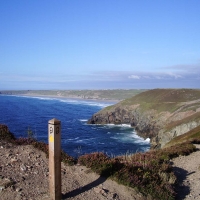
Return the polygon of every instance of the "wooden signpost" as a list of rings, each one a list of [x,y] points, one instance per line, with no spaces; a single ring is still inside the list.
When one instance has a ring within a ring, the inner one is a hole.
[[[61,200],[61,122],[58,120],[54,118],[54,119],[49,120],[48,125],[48,131],[49,151],[49,184],[50,196],[51,200]]]

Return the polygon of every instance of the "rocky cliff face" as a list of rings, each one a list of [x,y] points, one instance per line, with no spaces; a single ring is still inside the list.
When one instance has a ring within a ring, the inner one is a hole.
[[[89,124],[131,124],[132,127],[134,127],[138,135],[142,136],[144,138],[150,138],[152,148],[161,148],[168,142],[175,137],[179,135],[183,134],[200,125],[200,90],[161,90],[151,90],[140,94],[130,99],[122,101],[117,104],[113,106],[108,107],[93,115],[88,121]]]
[[[134,127],[138,135],[139,135],[146,139],[146,138],[150,138],[152,142],[154,139],[158,135],[159,131],[162,127],[163,121],[162,119],[158,120],[155,120],[156,111],[154,110],[150,110],[146,112],[141,112],[141,110],[139,106],[135,106],[137,107],[131,109],[126,107],[119,106],[117,106],[112,109],[108,111],[103,110],[93,115],[91,119],[87,120],[89,124],[131,124],[132,127]],[[154,146],[156,145],[158,144],[154,144]]]

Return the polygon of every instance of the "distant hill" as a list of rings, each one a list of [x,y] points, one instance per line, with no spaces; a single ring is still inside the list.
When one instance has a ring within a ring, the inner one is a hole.
[[[113,89],[108,89],[106,90],[8,90],[0,91],[0,94],[9,95],[21,95],[44,96],[64,97],[69,98],[75,98],[101,100],[121,100],[132,97],[133,96],[142,92],[147,91],[143,89],[136,90],[138,89],[130,89],[126,90],[122,89],[118,89],[112,90]]]
[[[145,138],[150,138],[152,147],[157,148],[162,148],[167,143],[177,136],[182,135],[192,130],[200,130],[197,128],[195,128],[200,126],[200,90],[190,89],[156,89],[143,92],[133,97],[124,100],[112,106],[110,106],[93,115],[89,121],[88,119],[88,124],[105,124],[109,123],[120,124],[126,123],[127,124],[131,124],[135,129],[139,135]]]

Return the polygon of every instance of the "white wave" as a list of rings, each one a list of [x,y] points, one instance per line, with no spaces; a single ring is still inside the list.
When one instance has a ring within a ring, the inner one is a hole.
[[[110,137],[110,138],[118,140],[120,138],[114,136]]]
[[[105,124],[105,126],[109,126],[107,127],[112,126],[118,126],[114,124]]]
[[[104,126],[113,127],[117,127],[128,128],[132,128],[130,124],[104,124]]]
[[[65,139],[67,141],[73,141],[79,139],[79,137],[75,137],[77,138]]]
[[[73,104],[82,105],[97,106],[102,108],[115,104],[114,102],[101,102],[97,100],[88,100],[74,99],[58,97],[52,97],[38,96],[34,96],[18,95],[14,95],[12,96],[27,98],[33,98],[43,100],[56,100],[64,103]]]
[[[94,101],[89,100],[85,101],[87,100],[81,100],[77,99],[79,100],[69,99],[57,99],[60,101],[66,103],[81,105],[97,106],[103,108],[114,104],[115,103],[107,102],[102,102],[95,100],[97,101],[93,100]]]
[[[122,127],[131,127],[131,125],[129,124],[121,124]]]
[[[139,145],[139,144],[143,145],[147,145],[150,144],[150,140],[148,137],[146,140],[139,136],[138,136],[136,132],[135,131],[133,132],[129,133],[119,132],[115,134],[117,135],[109,137],[115,140],[117,140],[124,143],[133,143],[133,144],[135,143]]]
[[[136,143],[145,144],[149,144],[150,143],[150,139],[148,137],[146,140],[143,138],[137,135],[136,132],[132,132],[134,133],[130,136],[133,138],[134,138],[134,142]]]
[[[86,119],[79,119],[79,121],[84,122],[89,121]]]
[[[80,143],[84,140],[79,140],[77,141],[76,142],[76,143]]]
[[[87,142],[95,139],[96,138],[89,138],[87,139],[81,139],[76,141],[76,143],[83,143],[81,142],[85,143],[89,143]]]
[[[29,98],[37,99],[42,100],[56,100],[56,98],[47,97],[33,96],[26,96],[22,95],[18,96],[16,94],[16,97]]]
[[[150,138],[147,138],[145,141],[149,143],[150,143]]]
[[[105,143],[98,142],[100,143],[97,144],[101,144],[104,145]]]

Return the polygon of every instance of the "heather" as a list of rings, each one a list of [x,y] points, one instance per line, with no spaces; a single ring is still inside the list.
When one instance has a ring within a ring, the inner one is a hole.
[[[80,156],[77,162],[90,168],[95,172],[103,176],[109,177],[114,180],[121,184],[126,185],[135,189],[140,192],[146,196],[150,195],[153,199],[157,199],[170,200],[175,199],[175,190],[176,178],[173,172],[172,167],[169,160],[180,155],[187,155],[196,150],[195,145],[188,143],[184,143],[173,147],[160,150],[154,150],[144,153],[135,153],[137,154],[119,156],[114,158],[110,158],[105,154],[101,152],[97,152],[85,155]]]

